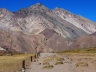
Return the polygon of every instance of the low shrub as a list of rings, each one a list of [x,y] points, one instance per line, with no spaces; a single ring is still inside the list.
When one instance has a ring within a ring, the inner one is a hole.
[[[59,58],[58,61],[64,61],[66,59],[62,58]]]
[[[64,63],[62,61],[60,62],[56,62],[55,65],[59,65]]]
[[[54,67],[53,65],[46,65],[48,66],[44,66],[43,68],[50,69]]]
[[[50,64],[46,62],[44,63],[42,64],[44,65],[48,65]]]
[[[78,62],[77,64],[76,62],[76,67],[83,66],[88,66],[88,63],[82,62]]]

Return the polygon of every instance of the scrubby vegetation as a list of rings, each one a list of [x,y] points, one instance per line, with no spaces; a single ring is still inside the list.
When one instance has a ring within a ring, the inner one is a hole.
[[[0,56],[0,72],[11,72],[21,70],[22,66],[22,60],[25,60],[26,64],[27,65],[31,64],[29,63],[30,61],[30,56],[34,56],[31,54],[18,54],[20,55],[7,56]]]
[[[50,69],[54,67],[53,65],[46,65],[48,66],[44,66],[43,68],[48,69]]]
[[[84,62],[78,62],[77,64],[76,62],[76,67],[83,66],[88,66],[88,63]]]
[[[62,61],[60,62],[56,62],[55,65],[59,65],[64,63]]]
[[[57,52],[58,53],[96,53],[96,47],[92,48],[84,48],[80,49],[68,50]]]
[[[58,58],[58,61],[64,61],[64,58]]]
[[[56,57],[58,56],[52,55],[54,56],[46,57],[42,60],[45,62],[56,61],[64,61],[64,58]]]
[[[48,62],[44,62],[43,65],[49,65],[49,63]]]

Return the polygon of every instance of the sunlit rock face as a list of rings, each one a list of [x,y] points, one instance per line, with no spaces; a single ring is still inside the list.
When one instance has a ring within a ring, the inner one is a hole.
[[[66,10],[58,8],[55,8],[53,11],[54,13],[64,20],[68,21],[69,22],[73,25],[74,25],[78,28],[81,29],[87,33],[90,34],[94,33],[96,30],[96,23],[93,22],[79,15],[76,15],[70,12],[69,12]]]
[[[80,38],[85,36],[86,37],[85,35],[87,35],[87,36],[96,32],[96,23],[93,22],[79,15],[76,15],[66,10],[58,8],[56,8],[53,10],[48,9],[48,8],[43,5],[39,3],[36,4],[31,6],[27,8],[20,9],[19,11],[15,12],[10,12],[10,11],[3,8],[0,9],[0,47],[4,47],[4,48],[12,51],[13,50],[20,52],[29,53],[43,52],[53,51],[66,50],[73,49],[74,47],[78,48],[77,47],[81,48],[84,46],[77,46],[78,42],[79,44],[78,39],[80,42],[81,43],[83,39],[84,38]],[[87,46],[86,43],[83,45]],[[88,37],[85,39],[89,38],[90,37]],[[94,39],[92,38],[90,38],[90,39]]]

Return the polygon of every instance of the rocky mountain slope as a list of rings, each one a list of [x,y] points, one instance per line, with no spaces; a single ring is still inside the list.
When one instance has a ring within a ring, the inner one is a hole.
[[[11,12],[5,9],[1,8],[0,11],[0,43],[0,47],[8,48],[8,50],[13,50],[21,52],[25,52],[25,53],[29,52],[29,53],[33,52],[44,51],[51,51],[55,50],[56,51],[60,50],[73,49],[75,47],[77,47],[78,41],[81,40],[81,43],[83,39],[77,39],[86,35],[89,35],[95,32],[96,32],[96,23],[93,22],[79,15],[71,14],[73,13],[69,12],[66,10],[58,8],[56,8],[53,10],[51,10],[47,8],[43,5],[39,3],[36,4],[31,6],[27,8],[20,9],[19,11],[15,12]],[[82,48],[81,45],[80,47]]]
[[[64,20],[65,20],[76,26],[76,27],[85,31],[86,33],[91,34],[95,32],[96,30],[96,23],[93,22],[79,15],[76,15],[69,12],[63,9],[57,8],[56,7],[53,11],[54,13]]]

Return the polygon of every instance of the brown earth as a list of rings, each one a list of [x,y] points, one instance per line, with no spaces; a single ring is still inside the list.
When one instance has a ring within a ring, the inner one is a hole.
[[[71,53],[67,54],[68,53],[60,55],[51,53],[42,53],[39,58],[36,62],[32,62],[30,66],[26,68],[26,70],[24,71],[29,72],[92,72],[90,71],[95,72],[96,70],[96,57],[95,56],[96,54],[92,55],[93,54],[84,54],[86,55],[80,54],[73,54],[75,53],[71,54],[73,53],[69,54]],[[59,62],[55,60],[58,58],[64,58],[63,62],[62,60],[63,64],[55,65],[56,62]],[[46,60],[48,60],[46,61],[50,64],[48,65],[53,65],[53,67],[51,68],[44,68],[44,66],[48,66],[43,64],[45,59]]]
[[[23,53],[21,52],[26,53],[35,53],[36,51],[40,51],[42,49],[44,49],[42,48],[46,45],[44,45],[45,41],[44,37],[45,38],[44,36],[39,34],[40,35],[27,35],[21,32],[20,34],[20,32],[16,33],[15,34],[11,32],[1,31],[0,32],[0,47],[1,47],[7,50],[8,51],[15,51],[19,52]]]

